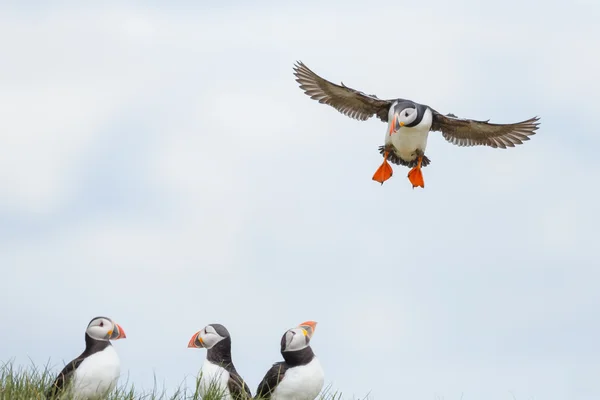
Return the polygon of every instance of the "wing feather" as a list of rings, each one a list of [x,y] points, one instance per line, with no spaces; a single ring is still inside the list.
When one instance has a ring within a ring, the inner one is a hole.
[[[364,93],[346,86],[342,82],[340,86],[320,77],[307,67],[302,62],[298,61],[294,68],[294,73],[296,80],[307,95],[320,103],[329,105],[345,115],[355,119],[364,121],[376,115],[384,122],[388,122],[388,111],[393,101],[389,100],[383,100],[374,95],[367,95]]]
[[[247,400],[252,399],[252,395],[250,390],[247,384],[243,380],[239,374],[235,370],[230,372],[230,377],[228,381],[228,388],[230,392],[231,396],[233,400]]]
[[[81,356],[68,363],[58,375],[55,379],[50,387],[46,393],[46,399],[53,399],[58,396],[68,387],[76,369],[83,361],[85,358]]]
[[[283,378],[288,366],[285,362],[278,362],[273,365],[266,374],[263,379],[260,383],[256,391],[256,397],[261,399],[266,400],[270,399],[272,394],[279,383]]]
[[[431,131],[441,131],[444,138],[451,143],[460,146],[476,146],[478,145],[489,146],[493,148],[502,148],[513,147],[526,141],[530,140],[530,136],[534,135],[539,126],[539,118],[535,117],[524,121],[510,124],[496,124],[485,121],[480,121],[468,119],[460,119],[451,114],[445,116],[433,110],[433,119]]]

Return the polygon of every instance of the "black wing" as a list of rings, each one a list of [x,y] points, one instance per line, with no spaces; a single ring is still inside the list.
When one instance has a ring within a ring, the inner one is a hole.
[[[252,395],[250,389],[237,372],[230,372],[230,376],[228,382],[228,388],[233,400],[248,400],[252,399]]]
[[[538,122],[539,118],[535,117],[524,121],[510,124],[494,124],[487,121],[479,121],[467,119],[459,119],[452,115],[445,116],[433,110],[433,118],[431,131],[441,131],[444,138],[451,143],[460,146],[473,146],[480,145],[489,146],[495,148],[502,148],[513,147],[526,141],[531,139],[528,137],[534,135],[539,126]]]
[[[264,400],[270,399],[271,396],[276,387],[283,378],[285,373],[288,369],[288,365],[284,362],[278,362],[273,365],[269,371],[268,371],[259,385],[256,392],[256,397]]]
[[[51,386],[46,393],[46,399],[53,399],[61,393],[69,384],[73,376],[76,369],[81,364],[85,357],[78,357],[66,365],[63,369],[58,375],[53,382]]]
[[[375,115],[384,122],[388,122],[388,115],[389,109],[393,101],[391,100],[383,100],[374,95],[367,95],[357,90],[347,87],[342,82],[341,86],[333,83],[320,77],[312,71],[301,62],[298,62],[294,67],[294,73],[300,86],[308,96],[322,103],[332,106],[340,112],[352,118],[365,121]]]

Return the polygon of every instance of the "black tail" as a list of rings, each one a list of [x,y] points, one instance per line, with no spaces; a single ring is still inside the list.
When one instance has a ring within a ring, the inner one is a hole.
[[[415,167],[418,163],[417,159],[410,161],[406,161],[401,158],[396,154],[394,150],[388,150],[388,161],[394,164],[399,165],[405,166],[411,168]],[[423,157],[421,167],[425,167],[431,163],[430,159],[425,155]],[[386,150],[386,146],[379,146],[379,152],[383,155]]]

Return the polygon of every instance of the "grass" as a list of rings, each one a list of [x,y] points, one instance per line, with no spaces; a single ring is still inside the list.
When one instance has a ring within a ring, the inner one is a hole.
[[[15,367],[12,362],[0,363],[0,400],[45,400],[45,392],[50,386],[58,371],[53,371],[48,364],[41,369],[32,364],[28,367]],[[167,394],[165,389],[160,390],[155,387],[151,392],[138,391],[133,385],[123,384],[105,397],[106,400],[201,400],[198,390],[201,379],[197,379],[193,388],[179,387],[171,394]],[[317,400],[342,400],[341,393],[331,391],[331,387],[326,387]],[[209,392],[202,400],[222,400],[223,396],[213,386]],[[70,400],[70,396],[63,396],[60,400]]]

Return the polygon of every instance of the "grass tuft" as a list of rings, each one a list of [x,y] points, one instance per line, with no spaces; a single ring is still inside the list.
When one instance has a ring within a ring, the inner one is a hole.
[[[12,360],[7,362],[0,362],[0,400],[45,400],[45,392],[50,386],[56,374],[48,362],[41,370],[33,363],[28,367],[20,366],[16,367]],[[167,394],[166,389],[158,389],[157,380],[155,375],[154,380],[154,387],[151,392],[138,391],[133,384],[129,384],[128,381],[119,384],[119,387],[105,397],[106,400],[223,400],[223,395],[211,382],[207,395],[202,399],[199,393],[201,378],[196,379],[194,387],[190,388],[183,386],[177,387],[173,394]],[[342,394],[332,390],[331,386],[326,386],[317,400],[342,400]],[[60,400],[72,400],[70,396],[62,396]]]

